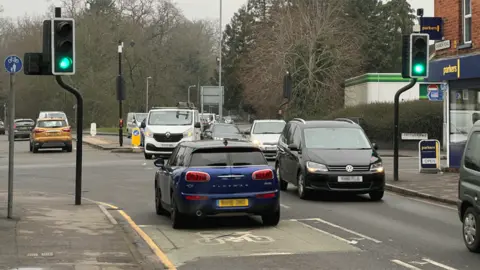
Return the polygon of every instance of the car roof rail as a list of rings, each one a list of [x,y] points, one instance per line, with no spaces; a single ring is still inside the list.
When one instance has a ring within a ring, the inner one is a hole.
[[[353,124],[357,124],[356,122],[350,119],[346,118],[336,118],[335,121],[340,121],[347,122]]]
[[[304,119],[300,118],[294,118],[293,121],[297,121],[301,122],[305,124],[306,122]]]

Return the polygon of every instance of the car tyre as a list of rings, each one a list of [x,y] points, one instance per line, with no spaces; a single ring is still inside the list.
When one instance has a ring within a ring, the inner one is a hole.
[[[308,199],[310,194],[309,190],[306,189],[305,184],[305,180],[303,174],[304,173],[299,172],[297,178],[297,192],[299,197],[304,200]]]
[[[280,190],[285,191],[288,189],[288,182],[282,179],[280,172],[280,167],[278,163],[276,166],[276,169],[277,177],[280,183]]]
[[[168,211],[165,210],[162,205],[161,196],[161,191],[159,188],[155,187],[155,204],[156,214],[159,215],[164,215],[168,214]]]
[[[154,157],[153,156],[152,154],[147,154],[145,151],[144,154],[145,159],[150,160]]]
[[[476,253],[480,253],[480,240],[478,236],[480,236],[479,223],[479,216],[473,207],[468,207],[465,212],[462,219],[462,230],[464,242],[469,251]]]
[[[369,195],[372,201],[381,201],[384,195],[384,191],[382,190],[380,191],[373,191],[369,193]]]
[[[71,145],[67,146],[66,145],[65,150],[68,152],[72,152],[73,150],[73,146]]]
[[[186,217],[184,214],[180,213],[176,204],[173,194],[171,196],[171,208],[172,208],[171,212],[171,216],[172,228],[177,229],[181,229],[185,227],[186,221]]]
[[[262,220],[264,226],[277,226],[280,220],[280,211],[278,210],[273,213],[271,213],[265,214],[261,216]]]
[[[29,145],[29,151],[32,152],[33,150],[32,142],[30,142]]]
[[[39,147],[35,146],[33,146],[32,151],[34,153],[38,153]]]

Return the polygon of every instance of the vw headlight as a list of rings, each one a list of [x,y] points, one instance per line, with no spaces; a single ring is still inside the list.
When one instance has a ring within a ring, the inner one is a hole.
[[[152,132],[148,129],[146,128],[144,132],[144,136],[147,137],[153,137],[153,132]]]
[[[384,168],[382,162],[376,162],[378,163],[371,164],[370,167],[370,171],[375,172],[384,172]]]
[[[327,166],[326,165],[313,162],[308,161],[306,164],[307,170],[311,173],[323,172],[327,172],[328,170]]]
[[[187,137],[192,137],[194,132],[193,133],[193,128],[189,129],[187,131],[183,132],[183,136],[184,138]]]

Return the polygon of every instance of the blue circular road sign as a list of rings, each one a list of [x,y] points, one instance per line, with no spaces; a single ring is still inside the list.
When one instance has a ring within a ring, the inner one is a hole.
[[[134,137],[135,136],[138,136],[140,134],[139,130],[135,129],[133,132]]]
[[[18,56],[14,55],[9,55],[11,56],[6,57],[4,64],[6,71],[10,73],[16,73],[21,71],[22,69],[22,61]]]

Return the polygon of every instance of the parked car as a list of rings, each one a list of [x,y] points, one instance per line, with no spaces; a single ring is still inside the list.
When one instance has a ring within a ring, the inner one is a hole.
[[[33,129],[35,125],[35,121],[32,119],[15,119],[14,122],[14,139],[21,138],[29,138],[30,134]]]
[[[286,190],[289,183],[296,184],[299,198],[308,199],[314,190],[355,194],[369,194],[372,201],[378,201],[383,198],[385,185],[385,173],[381,158],[376,151],[378,147],[370,141],[361,127],[352,121],[306,121],[297,117],[286,125],[279,140],[279,149],[276,164],[277,175],[280,181],[281,190]]]
[[[176,229],[184,227],[191,224],[191,219],[220,214],[236,214],[241,213],[261,216],[264,226],[276,226],[280,219],[280,197],[279,184],[273,168],[269,166],[260,149],[249,142],[225,141],[186,141],[178,144],[167,162],[162,159],[157,159],[154,163],[158,170],[155,175],[155,199],[156,213],[160,215],[170,214],[172,227]],[[224,183],[234,181],[234,185]]]
[[[477,121],[473,126],[468,134],[466,146],[464,151],[459,170],[460,174],[459,180],[458,199],[458,211],[459,217],[463,224],[462,228],[463,238],[465,245],[470,252],[480,253],[480,206],[479,202],[480,190],[480,121]]]

